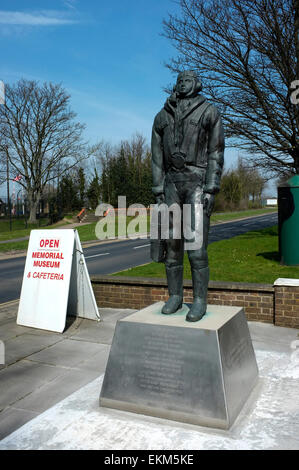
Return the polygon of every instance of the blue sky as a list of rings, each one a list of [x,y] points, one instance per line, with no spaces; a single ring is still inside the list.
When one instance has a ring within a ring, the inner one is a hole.
[[[142,133],[150,143],[151,128],[154,116],[162,106],[166,98],[163,88],[175,81],[175,77],[164,65],[175,52],[169,41],[161,36],[163,18],[167,18],[169,13],[174,13],[179,10],[177,4],[170,0],[2,0],[0,6],[0,32],[1,50],[0,79],[7,83],[12,83],[22,78],[61,83],[71,95],[71,105],[79,121],[86,124],[85,138],[93,144],[103,139],[112,143],[117,143],[124,139],[129,139],[136,131]],[[226,167],[236,160],[236,151],[226,150]]]

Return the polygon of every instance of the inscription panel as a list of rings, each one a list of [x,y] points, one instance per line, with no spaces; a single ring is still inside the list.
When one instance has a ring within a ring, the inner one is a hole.
[[[143,370],[138,373],[136,377],[137,384],[141,389],[145,389],[152,395],[158,393],[172,395],[183,395],[184,391],[184,382],[181,377],[184,363],[184,356],[183,352],[184,346],[183,340],[179,338],[174,334],[164,328],[158,335],[153,332],[145,334],[142,354],[143,358]]]

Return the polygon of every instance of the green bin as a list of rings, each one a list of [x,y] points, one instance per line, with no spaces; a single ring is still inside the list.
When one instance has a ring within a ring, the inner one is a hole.
[[[299,265],[299,175],[295,175],[289,179],[285,185],[278,187],[278,212],[279,234],[279,248],[281,264],[286,265]]]

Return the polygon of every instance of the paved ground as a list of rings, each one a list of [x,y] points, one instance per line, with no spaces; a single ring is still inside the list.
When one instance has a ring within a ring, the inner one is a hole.
[[[100,389],[116,321],[132,312],[100,308],[103,322],[69,318],[65,332],[58,334],[16,326],[17,303],[0,304],[0,339],[5,342],[6,364],[0,372],[0,449],[202,449],[299,449],[299,343],[298,330],[276,327],[271,325],[253,322],[249,324],[260,372],[259,383],[235,424],[229,431],[219,431],[153,418],[100,408],[98,404]]]
[[[0,366],[0,440],[4,437],[50,407],[99,376],[104,372],[113,335],[116,320],[125,316],[133,310],[118,311],[111,309],[99,309],[103,322],[98,322],[68,317],[66,331],[62,334],[58,334],[16,325],[18,302],[0,305],[0,339],[5,345],[5,366]]]

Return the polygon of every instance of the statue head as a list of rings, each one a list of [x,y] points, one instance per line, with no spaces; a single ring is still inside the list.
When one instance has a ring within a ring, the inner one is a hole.
[[[202,82],[198,77],[195,71],[191,70],[186,70],[178,74],[177,81],[174,90],[182,97],[190,97],[196,94],[202,90]]]

